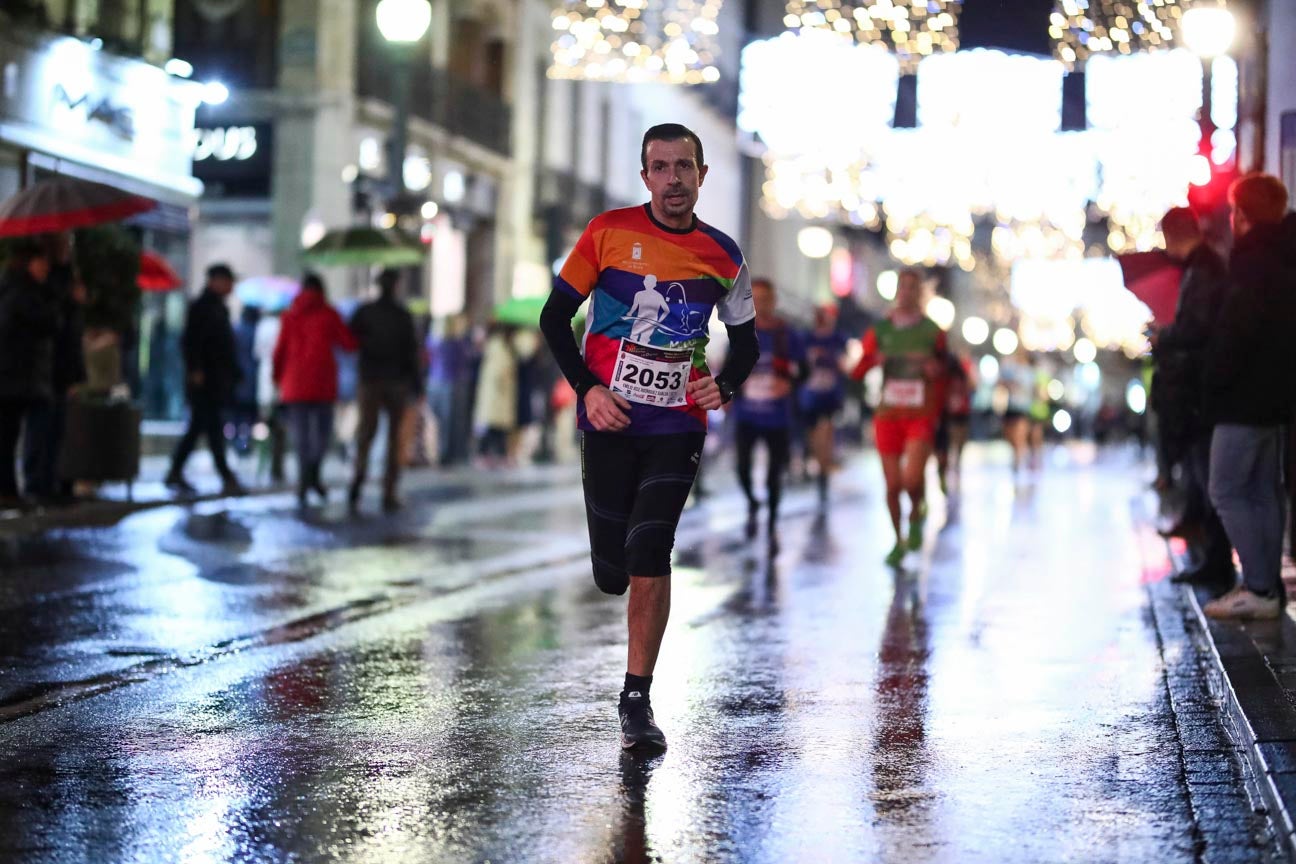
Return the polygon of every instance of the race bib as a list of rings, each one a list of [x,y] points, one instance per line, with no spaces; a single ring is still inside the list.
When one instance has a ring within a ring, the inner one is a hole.
[[[913,380],[902,379],[886,381],[883,388],[882,399],[882,404],[889,407],[904,408],[920,408],[924,406],[925,400],[925,382],[921,380]]]
[[[679,407],[687,404],[686,387],[692,365],[693,349],[668,349],[640,344],[622,339],[610,385],[610,389],[637,403],[662,407]]]
[[[747,400],[756,401],[775,401],[785,395],[781,390],[780,381],[773,372],[765,371],[754,371],[745,381],[742,388],[742,397]]]
[[[807,383],[808,388],[814,392],[821,393],[834,391],[837,387],[837,376],[832,369],[818,368],[813,370]]]

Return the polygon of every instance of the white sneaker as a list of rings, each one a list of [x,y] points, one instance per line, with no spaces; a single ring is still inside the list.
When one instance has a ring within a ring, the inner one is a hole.
[[[1232,591],[1206,605],[1203,610],[1207,617],[1218,620],[1271,620],[1279,618],[1282,613],[1282,605],[1278,596],[1267,598],[1254,593],[1243,586],[1239,586]]]

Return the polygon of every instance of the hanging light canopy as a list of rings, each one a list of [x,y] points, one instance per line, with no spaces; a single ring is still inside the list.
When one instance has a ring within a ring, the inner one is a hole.
[[[1181,47],[1185,36],[1193,35],[1192,28],[1184,29],[1185,19],[1197,18],[1211,23],[1206,26],[1213,31],[1226,25],[1231,38],[1232,19],[1223,0],[1055,0],[1055,8],[1050,18],[1049,32],[1054,44],[1055,56],[1069,67],[1096,54],[1120,53],[1126,55],[1141,51]],[[1210,10],[1205,16],[1199,10]]]
[[[721,74],[716,64],[718,52],[718,19],[723,0],[562,0],[551,15],[555,38],[551,46],[553,61],[548,71],[549,77],[624,82],[654,81],[688,85],[718,82]]]
[[[789,31],[822,30],[853,36],[859,43],[885,46],[895,54],[904,73],[913,72],[923,57],[958,50],[958,20],[963,0],[797,0],[787,0],[784,24]]]

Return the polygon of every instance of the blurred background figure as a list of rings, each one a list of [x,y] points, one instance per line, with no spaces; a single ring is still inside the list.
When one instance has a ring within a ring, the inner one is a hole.
[[[240,377],[234,389],[231,416],[234,428],[234,443],[236,451],[242,456],[251,452],[253,428],[258,419],[257,393],[259,385],[259,362],[256,350],[256,334],[262,315],[261,307],[246,303],[241,310],[239,322],[234,329],[236,355],[240,373]]]
[[[1017,473],[1026,467],[1031,435],[1031,415],[1034,402],[1035,376],[1026,351],[1020,348],[1015,354],[1002,360],[1000,364],[1000,379],[1007,391],[1007,405],[1003,418],[1003,435],[1012,450],[1012,471]]]
[[[380,297],[359,306],[351,320],[351,330],[358,342],[359,372],[358,394],[359,420],[353,477],[348,494],[349,509],[357,512],[367,475],[370,452],[377,429],[380,414],[385,416],[387,424],[382,506],[386,513],[401,507],[398,491],[400,475],[400,437],[404,414],[412,398],[421,397],[424,385],[420,361],[420,349],[413,316],[400,301],[400,273],[389,268],[379,275]]]
[[[35,240],[23,240],[13,245],[4,273],[0,277],[0,508],[22,507],[25,503],[19,495],[15,464],[18,444],[25,422],[30,426],[30,415],[38,406],[51,400],[55,343],[59,328],[59,310],[47,283],[52,269],[48,251]]]
[[[541,340],[538,331],[527,329],[516,329],[510,342],[516,362],[517,400],[516,426],[510,438],[509,453],[509,463],[515,465],[524,465],[532,462],[540,443],[541,429],[548,412],[545,404],[548,391],[542,384],[543,372],[540,355]]]
[[[301,290],[284,316],[273,359],[274,378],[280,389],[281,399],[289,418],[298,458],[297,496],[300,506],[307,506],[309,492],[315,492],[323,501],[328,498],[321,476],[322,463],[332,436],[334,406],[338,390],[338,370],[334,355],[335,348],[352,353],[359,345],[335,308],[328,304],[322,279],[312,272],[303,278]]]
[[[268,468],[269,479],[275,484],[284,480],[283,462],[285,447],[283,420],[277,385],[274,380],[273,356],[282,326],[281,317],[277,314],[261,315],[254,337],[254,351],[257,373],[256,397],[258,416],[265,429],[265,439],[258,442],[257,472],[260,477]]]
[[[945,380],[946,392],[941,419],[936,430],[935,447],[939,483],[942,493],[949,494],[951,476],[958,482],[962,451],[968,440],[972,410],[972,399],[976,386],[971,360],[965,355],[950,352],[945,356],[946,370]]]
[[[806,339],[806,360],[808,376],[801,391],[802,418],[807,429],[809,449],[817,465],[817,479],[820,508],[825,507],[828,501],[829,477],[836,467],[835,444],[835,420],[843,406],[845,394],[845,375],[842,368],[846,346],[846,338],[838,331],[836,311],[834,307],[820,306],[815,309],[814,327]]]
[[[513,328],[496,322],[489,330],[484,344],[477,384],[473,426],[479,437],[479,454],[485,467],[495,468],[507,465],[509,457],[509,442],[518,425],[518,364],[512,341]]]

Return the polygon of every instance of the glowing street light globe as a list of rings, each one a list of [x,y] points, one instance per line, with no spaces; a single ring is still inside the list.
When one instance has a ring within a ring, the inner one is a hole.
[[[431,22],[432,10],[428,0],[381,0],[377,6],[376,17],[378,28],[386,40],[393,43],[410,44],[418,42],[428,30]]]
[[[965,341],[970,345],[978,346],[984,343],[989,337],[990,331],[989,324],[982,318],[973,316],[964,320],[962,327],[962,334]]]
[[[799,250],[807,257],[814,259],[826,258],[832,251],[834,242],[832,233],[826,228],[819,226],[808,226],[801,229],[796,237]]]
[[[1197,5],[1184,12],[1181,23],[1181,35],[1188,48],[1200,57],[1213,57],[1226,53],[1231,46],[1235,35],[1236,23],[1232,13],[1222,6],[1211,6]]]
[[[999,328],[994,334],[992,342],[993,346],[998,353],[1002,355],[1010,355],[1016,352],[1019,346],[1019,340],[1017,335],[1013,330],[1006,328]]]

